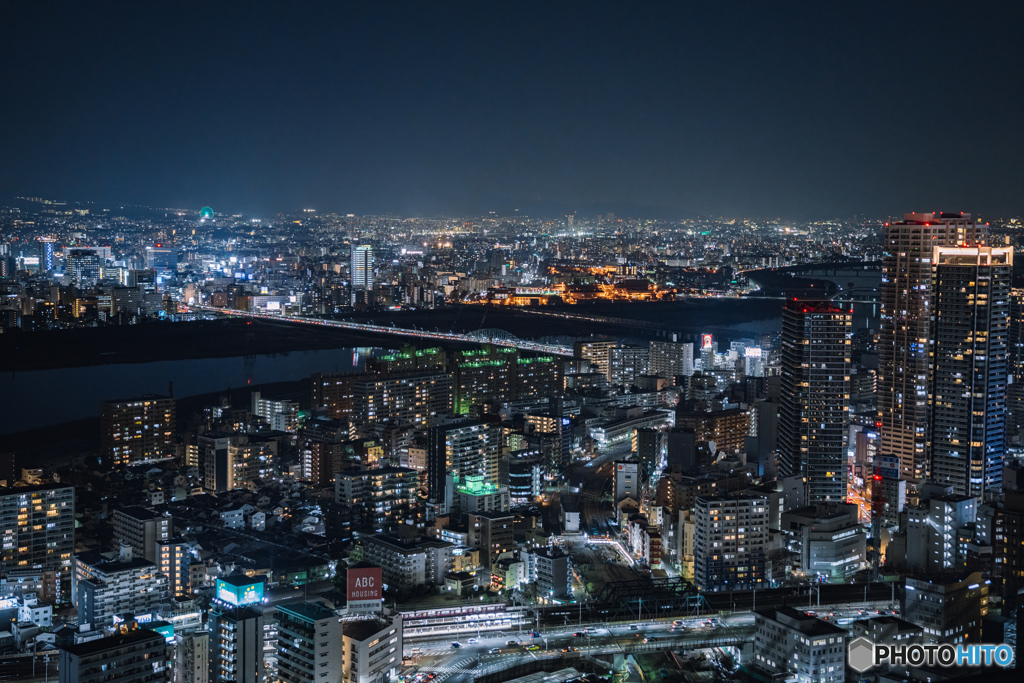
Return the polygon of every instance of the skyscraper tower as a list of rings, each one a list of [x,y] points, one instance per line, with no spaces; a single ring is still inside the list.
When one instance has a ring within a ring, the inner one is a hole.
[[[39,237],[39,273],[47,273],[52,271],[54,266],[54,244],[56,240],[50,237]]]
[[[782,357],[778,437],[782,476],[802,475],[806,481],[809,504],[845,501],[847,494],[847,471],[845,441],[849,405],[852,313],[824,301],[792,301],[785,303],[782,321]]]
[[[965,243],[985,244],[988,233],[987,226],[974,223],[968,213],[907,213],[903,222],[886,225],[884,234],[885,248],[882,276],[882,320],[878,346],[880,374],[878,386],[879,419],[882,424],[880,455],[893,455],[900,458],[900,477],[917,483],[925,477],[927,466],[926,446],[928,427],[928,381],[931,363],[929,354],[932,307],[932,262],[934,248],[954,246]]]
[[[930,396],[930,479],[953,488],[955,494],[982,498],[1001,491],[1005,444],[1009,310],[1013,260],[1012,247],[935,247],[933,258],[934,267],[933,362]]]
[[[373,289],[373,282],[374,252],[372,246],[353,244],[351,248],[351,289],[352,303],[356,304],[359,291],[368,291]]]

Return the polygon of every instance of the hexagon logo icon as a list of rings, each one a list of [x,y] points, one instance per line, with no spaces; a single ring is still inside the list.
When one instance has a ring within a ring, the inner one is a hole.
[[[874,644],[862,636],[848,643],[848,665],[857,672],[864,672],[874,666]]]

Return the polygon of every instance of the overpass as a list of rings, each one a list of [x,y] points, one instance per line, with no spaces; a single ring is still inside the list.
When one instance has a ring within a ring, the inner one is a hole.
[[[313,325],[366,333],[402,336],[433,341],[476,344],[490,344],[546,354],[569,357],[573,357],[573,348],[554,344],[547,344],[521,339],[506,331],[495,329],[485,329],[463,334],[452,332],[433,332],[421,329],[399,328],[392,325],[380,325],[280,314],[269,314],[198,305],[181,306],[182,312],[201,311],[228,316],[250,318],[278,322]]]

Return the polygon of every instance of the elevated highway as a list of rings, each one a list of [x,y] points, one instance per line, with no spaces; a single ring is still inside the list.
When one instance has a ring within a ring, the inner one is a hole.
[[[434,341],[476,344],[486,343],[540,353],[569,357],[573,357],[573,348],[564,346],[537,342],[521,339],[503,330],[491,329],[479,330],[465,334],[452,332],[429,331],[420,329],[399,328],[388,325],[380,325],[279,314],[267,314],[206,306],[182,306],[182,312],[199,311],[227,316],[260,319],[269,321],[322,326],[367,333],[402,336]]]

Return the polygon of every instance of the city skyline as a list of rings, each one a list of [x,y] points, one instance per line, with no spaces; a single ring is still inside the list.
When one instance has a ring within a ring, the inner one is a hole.
[[[0,192],[178,206],[220,205],[250,215],[304,205],[337,212],[471,215],[515,210],[533,214],[612,209],[623,215],[819,217],[954,205],[999,216],[1024,213],[1019,194],[1024,139],[1012,113],[1022,108],[1017,80],[1024,54],[1013,32],[1023,10],[1014,4],[971,9],[955,3],[886,7],[883,15],[868,7],[658,6],[625,9],[612,4],[410,7],[394,12],[371,6],[306,7],[301,12],[265,5],[161,8],[63,5],[59,13],[29,2],[5,5],[0,53],[9,65],[0,83],[19,105],[6,110],[2,135],[9,162],[0,173]],[[938,49],[951,41],[964,49]]]

